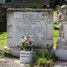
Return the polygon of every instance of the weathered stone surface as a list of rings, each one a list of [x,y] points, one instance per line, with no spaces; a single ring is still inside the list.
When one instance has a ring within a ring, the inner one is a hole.
[[[53,13],[52,9],[18,9],[14,8],[16,9],[8,9],[7,16],[7,30],[9,37],[8,35],[8,40],[9,46],[12,46],[10,47],[15,46],[18,44],[19,44],[20,41],[22,36],[29,36],[31,40],[32,40],[34,45],[39,45],[46,46],[44,45],[48,44],[52,45],[53,33],[53,18],[52,11]]]
[[[58,57],[60,60],[67,60],[67,50],[60,49],[56,49],[55,52],[55,53]]]
[[[33,41],[33,45],[40,46],[44,46],[45,47],[48,43],[50,47],[52,45],[53,37],[53,10],[51,9],[22,9],[18,8],[20,9],[14,8],[9,8],[7,11],[7,25],[8,39],[8,46],[11,47],[12,51],[14,51],[14,53],[16,56],[20,56],[19,55],[20,50],[15,51],[17,50],[12,47],[15,47],[19,44],[22,38],[22,36],[29,36],[32,41]]]

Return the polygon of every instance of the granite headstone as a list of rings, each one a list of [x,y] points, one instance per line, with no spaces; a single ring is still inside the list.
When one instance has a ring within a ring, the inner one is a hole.
[[[33,41],[33,45],[40,46],[44,46],[45,47],[48,43],[50,47],[51,46],[53,41],[53,10],[51,9],[27,9],[13,8],[9,8],[7,11],[7,25],[8,39],[8,46],[10,47],[14,47],[20,43],[22,36],[29,36],[32,41]]]

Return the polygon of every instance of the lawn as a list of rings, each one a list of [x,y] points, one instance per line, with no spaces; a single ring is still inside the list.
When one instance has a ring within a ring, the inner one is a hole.
[[[53,40],[54,48],[56,48],[57,44],[56,43],[59,36],[59,30],[54,29]],[[56,9],[54,12],[54,18],[58,17],[58,14]],[[54,24],[54,27],[57,27],[59,24],[59,22],[58,20],[53,21],[56,22],[58,22],[58,23]]]
[[[7,44],[7,33],[3,32],[5,33],[0,34],[0,50],[4,48],[2,47],[5,47]]]
[[[55,49],[57,44],[56,43],[59,36],[59,30],[54,30],[53,41],[54,47]]]

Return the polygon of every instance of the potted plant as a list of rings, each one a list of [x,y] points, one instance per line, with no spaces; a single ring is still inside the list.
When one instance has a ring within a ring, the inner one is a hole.
[[[20,62],[25,64],[30,63],[31,63],[32,59],[32,42],[29,37],[26,37],[22,36],[22,39],[19,45],[17,45],[20,49]]]

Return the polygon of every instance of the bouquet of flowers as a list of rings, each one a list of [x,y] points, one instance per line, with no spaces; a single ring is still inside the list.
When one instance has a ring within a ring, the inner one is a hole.
[[[23,35],[20,43],[20,44],[16,46],[19,47],[21,50],[30,51],[32,50],[32,42],[29,37],[25,37]]]

